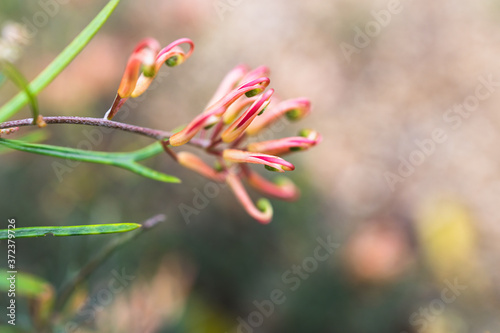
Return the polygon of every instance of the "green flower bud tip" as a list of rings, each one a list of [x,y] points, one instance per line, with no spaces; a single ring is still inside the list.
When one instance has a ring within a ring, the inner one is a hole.
[[[205,130],[207,130],[213,127],[216,123],[217,122],[214,122],[204,127]]]
[[[144,75],[144,76],[149,77],[154,77],[155,75],[155,69],[154,65],[150,66],[142,66],[141,70]]]
[[[165,64],[170,67],[173,67],[177,65],[178,63],[179,57],[177,56],[173,56],[169,58],[165,61]]]
[[[262,115],[267,108],[269,106],[267,105],[259,112],[258,116]]]
[[[294,109],[287,112],[286,113],[286,117],[290,120],[292,121],[297,120],[300,118],[301,114],[300,110],[296,109]]]
[[[309,129],[304,129],[300,131],[299,131],[298,135],[302,137],[306,137],[307,138],[311,132],[311,130]]]
[[[258,200],[256,204],[257,208],[262,212],[268,212],[268,211],[272,213],[272,206],[269,200],[265,198],[262,198]]]
[[[222,165],[219,161],[215,161],[214,164],[214,169],[218,172],[220,172],[224,170],[223,166]]]
[[[266,165],[263,166],[267,169],[267,170],[275,172],[279,172],[280,171],[276,168]]]
[[[250,98],[251,97],[255,96],[261,92],[263,90],[258,88],[256,89],[254,89],[249,91],[245,93],[246,96]]]

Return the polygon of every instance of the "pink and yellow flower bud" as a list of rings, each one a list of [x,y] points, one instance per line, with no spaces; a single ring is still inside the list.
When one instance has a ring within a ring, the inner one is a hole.
[[[291,171],[295,169],[295,166],[291,163],[279,157],[274,156],[266,154],[256,153],[234,149],[225,149],[222,156],[226,160],[230,162],[237,163],[244,163],[261,164],[265,166],[269,170],[279,172]]]
[[[249,69],[244,65],[239,65],[234,68],[224,77],[210,101],[208,102],[207,107],[210,107],[221,99],[235,88],[245,75]]]
[[[258,201],[256,206],[255,206],[244,187],[239,177],[235,173],[230,172],[227,177],[226,180],[239,202],[240,202],[247,212],[248,214],[261,223],[266,224],[270,222],[272,218],[273,214],[273,210],[271,204],[268,200],[263,198]]]
[[[249,92],[258,92],[254,95],[256,95],[261,92],[269,85],[270,81],[268,77],[262,77],[251,81],[247,81],[238,87],[234,89],[227,94],[218,101],[206,109],[203,113],[211,113],[215,115],[220,117],[227,110],[228,106],[235,102],[239,98],[245,94]]]
[[[248,150],[254,152],[262,153],[279,156],[288,153],[301,150],[306,150],[320,142],[321,137],[317,132],[313,138],[309,138],[300,136],[260,142],[252,143],[248,145]]]
[[[250,135],[254,135],[260,131],[264,128],[270,125],[281,117],[285,115],[289,119],[294,121],[301,119],[310,113],[310,101],[305,98],[297,98],[295,99],[285,100],[266,111],[262,116],[257,118],[248,128],[245,132]]]
[[[316,130],[308,129],[303,129],[297,134],[302,137],[307,138],[307,139],[316,141],[316,144],[320,143],[322,140],[322,136]]]
[[[177,133],[173,134],[169,139],[169,144],[173,146],[180,146],[188,142],[203,128],[207,126],[207,122],[213,118],[213,114],[201,114],[196,117],[183,129]]]
[[[127,63],[127,65],[119,87],[117,93],[119,97],[123,99],[130,97],[135,88],[138,78],[144,66],[146,72],[150,73],[154,64],[154,60],[160,48],[158,41],[152,38],[146,38],[139,43],[134,50]]]
[[[276,180],[276,182],[272,182],[263,177],[256,172],[248,169],[246,173],[247,178],[247,182],[254,188],[263,194],[267,196],[273,197],[277,199],[289,201],[294,201],[298,199],[300,195],[300,191],[291,180],[285,177],[281,177]]]
[[[157,64],[157,71],[164,62],[168,67],[173,67],[181,64],[191,56],[194,50],[194,44],[191,39],[186,38],[182,38],[173,42],[158,52],[156,64]],[[179,46],[183,44],[189,44],[189,49],[186,54]]]
[[[177,160],[179,164],[191,170],[196,172],[205,177],[212,180],[220,182],[224,181],[225,177],[223,173],[218,172],[213,168],[208,165],[201,159],[197,156],[189,152],[181,152],[177,154]]]
[[[269,83],[269,78],[261,78],[246,83],[235,89],[234,89],[228,94],[209,108],[203,113],[199,115],[189,124],[182,130],[170,137],[169,142],[172,146],[180,146],[190,141],[201,129],[214,124],[224,113],[228,106],[248,91],[258,89],[265,89]]]
[[[160,51],[160,44],[154,39],[150,38],[146,38],[137,45],[129,59],[123,76],[118,89],[117,94],[110,110],[106,113],[105,118],[111,120],[128,98],[135,98],[142,94],[149,86],[159,70],[162,64],[165,63],[170,66],[178,65],[187,59],[192,53],[194,49],[194,44],[190,39],[184,38],[175,41]],[[190,49],[186,55],[179,45],[185,43],[190,44]]]
[[[222,118],[225,125],[232,123],[238,116],[243,110],[256,101],[259,97],[260,96],[254,96],[250,98],[248,98],[245,96],[240,97],[240,98],[230,105],[229,105]]]
[[[161,50],[156,55],[154,63],[154,70],[152,73],[148,72],[147,73],[143,72],[137,81],[135,88],[130,96],[134,98],[139,96],[147,90],[163,64],[172,67],[179,65],[189,58],[194,50],[194,44],[190,39],[182,38],[173,42]],[[190,49],[186,55],[180,45],[185,43],[189,44]]]
[[[232,124],[222,133],[221,137],[223,141],[227,143],[231,142],[235,140],[243,134],[246,129],[257,116],[262,113],[269,103],[274,91],[275,90],[271,89],[266,92],[249,107],[246,112],[245,112]]]
[[[243,77],[242,81],[248,81],[257,79],[263,77],[269,77],[270,73],[270,71],[268,67],[266,66],[260,66],[249,72]]]

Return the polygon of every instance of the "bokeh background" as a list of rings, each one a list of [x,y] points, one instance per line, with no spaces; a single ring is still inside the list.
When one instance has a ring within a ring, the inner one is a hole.
[[[197,213],[185,219],[179,208],[184,204],[192,207],[196,189],[203,191],[208,181],[176,165],[165,155],[148,162],[150,166],[183,178],[183,184],[162,184],[117,168],[80,163],[61,174],[55,171],[55,159],[17,152],[0,155],[0,210],[4,226],[8,217],[17,219],[17,226],[70,225],[115,222],[139,222],[161,212],[169,218],[153,233],[145,234],[112,256],[92,275],[81,294],[85,308],[68,321],[76,324],[77,332],[413,332],[500,332],[500,223],[498,209],[500,197],[500,156],[495,142],[500,142],[500,70],[497,57],[500,52],[500,2],[493,0],[447,2],[398,0],[342,0],[314,1],[160,0],[137,1],[123,0],[109,21],[77,59],[38,97],[43,115],[102,116],[111,104],[130,51],[139,40],[150,35],[165,45],[178,38],[189,37],[197,44],[194,55],[182,66],[162,69],[157,85],[131,106],[125,122],[168,130],[187,122],[202,110],[226,72],[238,64],[271,67],[271,85],[281,98],[309,97],[314,108],[310,117],[267,135],[280,138],[307,126],[322,132],[324,140],[320,146],[289,158],[298,168],[288,175],[302,188],[302,198],[295,203],[273,202],[276,217],[265,227],[250,219],[226,188]],[[47,22],[35,27],[15,64],[32,80],[102,8],[103,1],[84,1],[1,1],[0,22],[15,21],[30,25],[38,12],[49,13]],[[66,280],[117,236],[107,235],[93,237],[18,239],[18,270],[45,277],[58,291]],[[129,151],[148,144],[149,140],[128,134],[113,132],[103,134],[93,149],[105,151]],[[318,245],[318,237],[338,244],[334,252],[292,284],[284,278],[294,266],[307,262]],[[89,138],[89,127],[47,126],[48,143],[74,147]],[[98,298],[122,270],[134,279],[109,299]],[[268,315],[255,314],[276,289],[283,290],[285,300]],[[0,104],[8,100],[17,90],[6,82],[0,91]],[[19,315],[20,326],[29,324],[27,315]],[[27,108],[14,118],[30,116]]]

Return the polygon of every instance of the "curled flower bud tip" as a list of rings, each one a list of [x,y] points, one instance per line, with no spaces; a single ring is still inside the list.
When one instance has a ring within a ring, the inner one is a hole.
[[[173,56],[169,58],[165,61],[165,64],[170,67],[173,67],[177,65],[179,61],[179,56],[175,55],[177,56]]]
[[[265,198],[261,198],[257,201],[256,205],[259,210],[267,215],[272,216],[273,214],[273,208],[269,200]],[[266,221],[262,221],[262,223],[269,223]]]
[[[222,140],[227,143],[235,140],[243,134],[246,129],[262,110],[267,107],[270,99],[275,90],[271,89],[265,93],[250,106],[247,111],[240,116],[231,126],[227,128],[221,136]]]
[[[264,113],[253,122],[245,132],[249,135],[254,135],[263,129],[269,126],[283,116],[284,116],[293,121],[301,119],[310,113],[311,106],[309,100],[305,98],[297,98],[283,101],[275,105],[273,105]]]

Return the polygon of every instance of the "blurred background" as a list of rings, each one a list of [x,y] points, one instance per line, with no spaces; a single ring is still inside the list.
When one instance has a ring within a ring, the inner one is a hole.
[[[295,203],[273,201],[275,212],[272,224],[262,225],[249,218],[226,187],[203,207],[186,219],[179,207],[195,207],[196,193],[210,186],[207,180],[174,164],[167,156],[158,156],[147,165],[182,178],[183,184],[166,184],[149,180],[117,168],[88,164],[68,165],[66,161],[18,152],[0,155],[0,207],[2,227],[14,216],[18,226],[69,225],[143,221],[159,212],[168,215],[167,221],[116,253],[92,275],[81,294],[77,315],[66,319],[70,332],[395,332],[500,332],[500,214],[496,208],[500,198],[500,157],[494,145],[500,141],[500,69],[497,61],[500,50],[500,1],[492,0],[450,2],[395,0],[331,0],[327,1],[159,0],[139,1],[123,0],[109,21],[70,66],[38,97],[42,114],[102,117],[111,104],[130,52],[139,40],[150,35],[165,45],[180,37],[190,37],[197,45],[194,54],[183,66],[162,69],[156,83],[140,98],[131,101],[124,122],[171,131],[199,114],[228,70],[241,63],[271,67],[271,85],[282,99],[305,96],[312,100],[313,114],[300,122],[266,133],[266,138],[293,135],[302,128],[315,128],[323,135],[323,142],[312,150],[289,157],[298,168],[288,176],[301,187],[302,197]],[[32,80],[104,6],[103,1],[84,1],[1,1],[0,23],[24,23],[30,34],[14,63]],[[16,241],[18,270],[43,277],[59,291],[64,282],[115,238],[115,234],[90,237],[24,239]],[[100,151],[128,151],[150,144],[150,140],[121,132],[92,132],[90,127],[61,125],[46,127],[47,143],[76,147],[85,140]],[[17,91],[7,82],[0,91],[0,105]],[[29,317],[19,314],[19,325],[29,326]],[[13,118],[30,117],[28,107]],[[108,292],[117,280],[124,287]],[[23,128],[21,135],[34,129]]]

